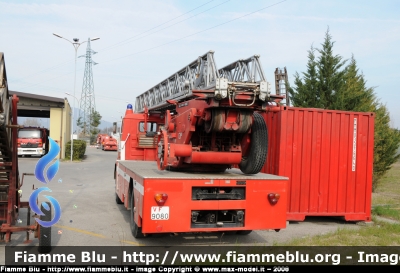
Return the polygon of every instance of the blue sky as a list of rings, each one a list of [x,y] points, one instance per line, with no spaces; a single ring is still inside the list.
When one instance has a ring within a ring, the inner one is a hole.
[[[185,1],[181,0],[113,1],[98,0],[38,1],[0,1],[0,51],[4,52],[10,90],[67,98],[72,103],[73,98],[66,96],[65,92],[73,93],[74,73],[74,49],[68,42],[51,34],[55,32],[70,40],[78,38],[82,41],[94,36],[101,39],[92,42],[92,48],[99,53],[92,57],[99,64],[93,67],[96,107],[105,120],[114,121],[124,112],[127,102],[134,103],[136,97],[209,50],[214,50],[217,66],[221,67],[238,59],[260,54],[267,81],[273,82],[275,67],[286,67],[289,75],[289,82],[293,82],[295,72],[305,72],[308,51],[312,45],[319,48],[328,27],[335,43],[334,52],[349,60],[353,54],[370,87],[375,87],[376,96],[389,108],[393,127],[400,128],[400,93],[398,89],[400,85],[400,1],[366,1],[262,0],[213,0]],[[84,58],[79,58],[77,65],[76,97],[80,98],[84,69]],[[86,43],[79,48],[78,56],[85,53]]]

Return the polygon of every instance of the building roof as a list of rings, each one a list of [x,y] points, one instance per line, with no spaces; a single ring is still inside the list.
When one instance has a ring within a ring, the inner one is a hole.
[[[47,96],[40,95],[28,93],[16,91],[13,91],[9,90],[9,94],[12,95],[17,95],[18,97],[33,98],[31,99],[45,100],[55,102],[59,102],[64,103],[65,99],[64,98],[60,98]]]

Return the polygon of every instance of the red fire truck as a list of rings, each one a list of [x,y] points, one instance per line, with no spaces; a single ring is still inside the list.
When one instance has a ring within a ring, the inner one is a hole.
[[[134,112],[132,105],[128,105],[122,124],[119,149],[114,171],[116,202],[125,206],[130,212],[130,223],[132,235],[137,238],[156,233],[169,233],[230,231],[248,235],[252,230],[271,229],[278,231],[286,226],[286,211],[288,178],[274,175],[259,173],[265,162],[267,146],[267,130],[265,122],[257,111],[263,111],[281,97],[270,95],[257,55],[248,59],[242,59],[220,70],[216,70],[213,52],[209,52],[137,98]],[[237,165],[240,169],[232,168]]]
[[[105,151],[116,151],[118,150],[118,146],[117,139],[113,138],[115,137],[110,136],[107,134],[99,134],[97,138],[97,147],[100,148]]]
[[[45,155],[48,151],[49,146],[48,143],[49,130],[45,128],[37,127],[25,127],[18,130],[18,138],[17,142],[18,148],[18,156],[32,155],[37,156],[41,156]]]
[[[103,136],[105,136],[108,134],[98,134],[96,140],[96,145],[98,149],[101,148],[102,148],[101,145],[101,141]]]
[[[111,136],[107,136],[103,138],[102,143],[102,149],[105,151],[116,151],[118,150],[117,143],[117,139]]]

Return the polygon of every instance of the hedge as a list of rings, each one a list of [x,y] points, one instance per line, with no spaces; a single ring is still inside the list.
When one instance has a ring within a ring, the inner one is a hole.
[[[74,140],[73,143],[73,160],[79,160],[83,159],[86,149],[86,141],[82,140]],[[65,159],[71,159],[71,141],[68,141],[65,147]]]

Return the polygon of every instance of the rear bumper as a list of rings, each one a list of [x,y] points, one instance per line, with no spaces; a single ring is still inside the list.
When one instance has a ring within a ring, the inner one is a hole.
[[[239,169],[230,169],[223,173],[201,173],[162,171],[158,170],[155,162],[137,161],[127,160],[129,161],[118,161],[116,168],[116,193],[127,209],[130,205],[130,187],[132,187],[135,201],[134,220],[138,226],[142,228],[142,232],[147,234],[156,233],[173,233],[260,230],[277,230],[286,228],[286,219],[289,178],[261,173],[254,175],[244,175]],[[164,205],[158,205],[154,198],[161,195],[167,195]],[[271,194],[279,194],[278,201],[270,201]]]
[[[287,181],[283,180],[255,181],[247,180],[245,188],[245,197],[241,200],[193,200],[194,188],[200,187],[205,188],[209,186],[205,181],[173,181],[161,183],[157,181],[145,181],[145,195],[143,196],[136,190],[135,193],[139,199],[143,198],[143,206],[139,211],[143,233],[186,232],[202,232],[221,231],[283,229],[286,228]],[[158,207],[154,200],[154,195],[159,192],[168,194],[168,199],[165,204],[169,211],[168,220],[153,220],[152,214]],[[278,203],[274,205],[270,204],[267,197],[268,193],[279,193],[281,198]],[[214,184],[211,188],[215,187],[221,190],[229,188],[225,181],[220,181],[218,186],[215,180]]]
[[[104,145],[103,148],[104,146],[103,150],[108,151],[117,151],[117,146],[110,146]]]
[[[44,155],[45,151],[43,148],[18,148],[18,155]]]

